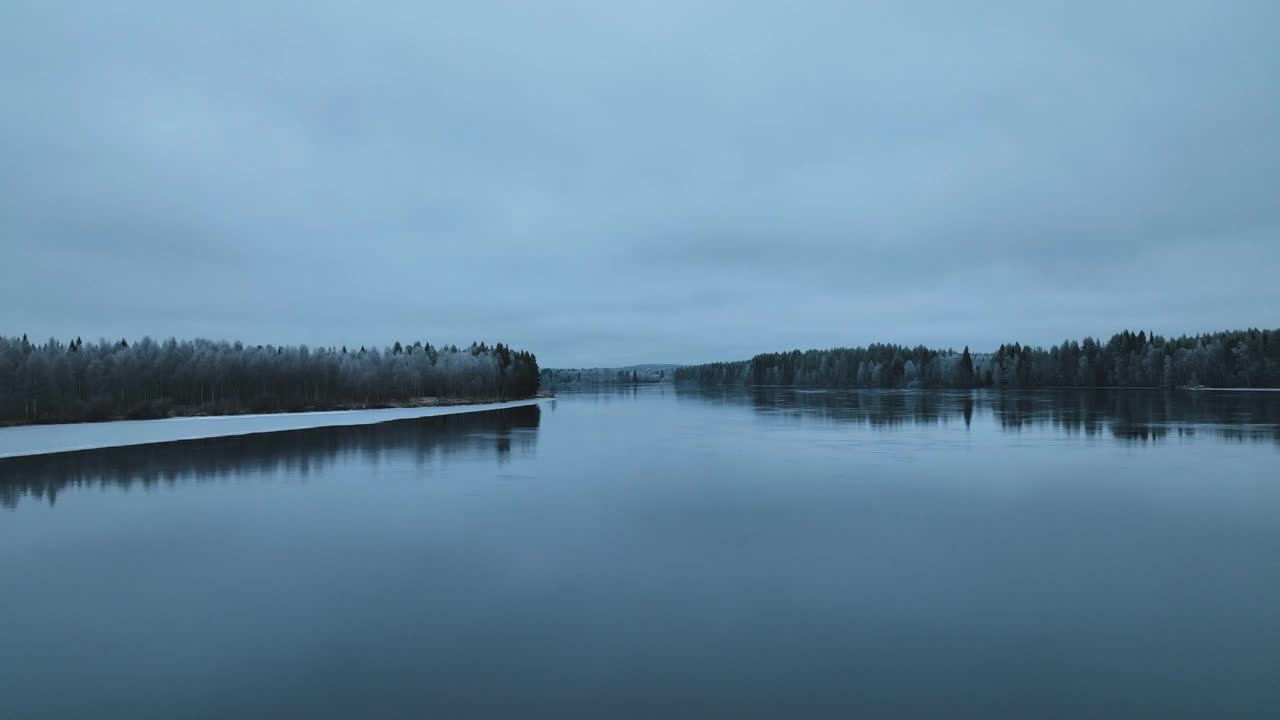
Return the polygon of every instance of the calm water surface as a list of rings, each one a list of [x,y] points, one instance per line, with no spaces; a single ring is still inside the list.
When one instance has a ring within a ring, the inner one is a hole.
[[[487,413],[0,460],[0,718],[695,717],[1280,717],[1280,393],[876,393],[650,388],[564,395],[553,404]]]

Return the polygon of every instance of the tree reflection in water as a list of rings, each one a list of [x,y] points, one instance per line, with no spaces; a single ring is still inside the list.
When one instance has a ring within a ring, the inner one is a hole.
[[[756,412],[843,423],[855,423],[878,428],[894,428],[962,421],[967,426],[979,419],[992,420],[1001,430],[1011,432],[1051,428],[1065,434],[1106,435],[1125,441],[1154,441],[1173,434],[1184,438],[1205,431],[1231,440],[1280,442],[1280,393],[1269,392],[1121,390],[1031,390],[997,391],[808,390],[785,387],[733,387],[676,385],[681,399],[730,404],[749,404]]]

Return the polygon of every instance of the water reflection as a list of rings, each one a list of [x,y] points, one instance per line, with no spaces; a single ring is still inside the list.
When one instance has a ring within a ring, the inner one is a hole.
[[[512,453],[533,453],[541,416],[540,406],[532,405],[487,412],[454,414],[370,425],[333,427],[101,449],[45,455],[0,459],[0,507],[13,508],[24,495],[54,503],[59,492],[69,486],[113,485],[124,488],[191,481],[204,482],[247,473],[268,474],[279,472],[302,478],[333,463],[357,457],[374,464],[394,457],[420,463],[462,454],[492,454],[501,462]]]
[[[676,389],[679,399],[730,405],[749,405],[758,413],[832,422],[855,423],[878,428],[898,428],[913,425],[961,422],[970,427],[975,421],[991,422],[1006,432],[1048,428],[1069,435],[1081,434],[1092,437],[1105,434],[1123,441],[1146,442],[1161,440],[1169,436],[1188,437],[1204,431],[1229,440],[1280,443],[1280,393],[1219,391],[1173,392],[1138,390],[915,391],[809,390],[778,387],[704,387],[679,385]]]

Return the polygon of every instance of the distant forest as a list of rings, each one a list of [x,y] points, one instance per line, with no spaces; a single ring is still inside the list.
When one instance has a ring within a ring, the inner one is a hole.
[[[561,369],[546,368],[541,371],[541,379],[543,387],[559,387],[577,385],[612,384],[628,385],[669,383],[673,381],[674,371],[677,366],[671,365],[646,365],[617,368],[585,368]]]
[[[0,337],[0,424],[94,421],[122,418],[137,419],[196,414],[230,414],[377,407],[421,403],[427,398],[448,401],[498,401],[535,396],[539,385],[539,370],[535,355],[499,344],[473,343],[468,349],[420,342],[383,348],[309,348],[305,346],[246,345],[205,339],[155,341],[147,337],[131,345],[125,340],[88,344],[78,338],[66,343],[52,339],[38,346],[24,337]]]
[[[1168,338],[1146,332],[1123,331],[1104,343],[1092,338],[1065,341],[1048,349],[1015,343],[1001,346],[995,353],[971,353],[966,346],[962,352],[876,343],[866,348],[844,348],[760,354],[748,361],[714,363],[680,368],[674,374],[677,383],[767,385],[835,388],[976,387],[1012,388],[1031,387],[1173,387],[1187,386],[1265,388],[1280,387],[1280,330],[1247,330]]]

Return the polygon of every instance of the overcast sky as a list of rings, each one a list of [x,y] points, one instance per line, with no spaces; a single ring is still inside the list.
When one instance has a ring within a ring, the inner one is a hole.
[[[0,4],[0,333],[39,336],[193,336],[318,345],[497,340],[534,350],[545,367],[745,359],[755,352],[883,341],[991,349],[1006,339],[1040,344],[1131,327],[1172,334],[1280,323],[1280,1],[1007,3],[603,2],[83,2],[7,0]]]

